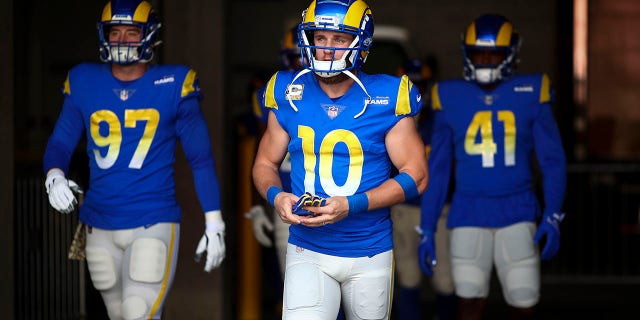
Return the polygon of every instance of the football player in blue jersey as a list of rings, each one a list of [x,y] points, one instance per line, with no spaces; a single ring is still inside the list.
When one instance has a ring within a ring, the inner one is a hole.
[[[149,2],[137,0],[113,0],[105,5],[97,25],[100,44],[100,57],[104,64],[84,63],[71,69],[63,86],[64,104],[44,154],[45,185],[52,207],[63,213],[73,212],[77,202],[70,188],[76,184],[66,178],[71,155],[82,136],[86,134],[90,173],[89,187],[80,210],[80,221],[86,225],[86,259],[93,284],[101,293],[110,319],[160,319],[164,302],[173,281],[178,253],[181,211],[175,197],[174,165],[176,142],[180,141],[192,169],[198,198],[205,213],[206,230],[196,250],[196,256],[207,254],[204,270],[208,272],[219,265],[225,257],[224,231],[226,226],[221,216],[219,188],[206,124],[200,110],[201,93],[195,71],[180,65],[151,65],[161,23]]]
[[[281,273],[284,278],[286,255],[289,232],[289,224],[283,222],[276,213],[273,219],[268,217],[262,205],[254,205],[246,215],[252,219],[253,231],[257,241],[263,246],[268,247],[275,246]],[[286,32],[281,42],[280,54],[281,70],[284,71],[295,72],[303,69],[300,49],[298,45],[298,39],[297,24]],[[259,122],[260,132],[263,133],[268,119],[269,109],[263,103],[264,100],[259,98],[264,96],[266,85],[255,91],[252,100],[254,115]],[[291,170],[291,164],[289,156],[285,156],[280,166],[280,177],[284,192],[291,192],[290,174]],[[343,319],[342,308],[336,319]],[[273,232],[273,242],[267,233],[267,232]]]
[[[421,228],[423,232],[419,249],[421,267],[428,275],[437,261],[434,246],[433,233],[446,198],[451,169],[455,168],[455,187],[446,226],[451,229],[450,249],[453,279],[458,302],[459,319],[481,319],[484,306],[489,293],[490,276],[494,265],[512,318],[531,318],[539,300],[540,282],[540,260],[551,259],[560,247],[560,224],[564,216],[561,211],[566,185],[566,158],[552,110],[553,94],[547,74],[514,75],[521,39],[513,24],[501,15],[487,14],[479,17],[470,24],[462,36],[465,80],[442,81],[432,88],[432,108],[434,112],[434,127],[432,135],[432,148],[428,163],[431,176],[429,188],[423,195]],[[537,161],[543,177],[543,207],[539,204],[533,184],[534,161]],[[541,255],[537,246],[542,245]]]
[[[427,170],[424,147],[412,118],[420,112],[421,98],[418,90],[406,76],[368,75],[358,70],[366,60],[373,38],[373,19],[371,9],[362,0],[316,0],[303,13],[303,20],[299,27],[300,45],[305,69],[299,72],[276,72],[268,82],[263,102],[270,108],[266,130],[261,140],[254,164],[253,177],[256,188],[273,206],[282,220],[291,225],[286,260],[283,319],[336,319],[341,302],[347,319],[388,319],[390,315],[393,280],[393,241],[389,207],[421,193],[427,185]],[[290,155],[292,193],[283,191],[278,169],[288,150]],[[302,207],[294,206],[305,192],[319,198]],[[391,167],[396,167],[399,174],[390,179]]]

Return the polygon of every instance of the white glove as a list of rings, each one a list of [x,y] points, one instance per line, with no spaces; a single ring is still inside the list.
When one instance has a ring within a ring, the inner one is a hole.
[[[267,216],[264,209],[262,205],[254,205],[245,215],[246,217],[252,219],[253,232],[256,239],[262,246],[267,247],[272,247],[272,241],[266,233],[265,230],[269,232],[273,232],[274,226]]]
[[[221,216],[221,211],[219,210],[206,212],[205,215],[206,227],[205,232],[198,244],[194,258],[196,262],[200,261],[206,250],[207,254],[204,271],[209,272],[220,265],[225,257],[226,249],[224,240],[225,230],[225,224]]]
[[[78,203],[74,193],[82,193],[82,191],[78,185],[74,181],[66,179],[62,170],[56,168],[48,171],[45,183],[46,193],[48,194],[49,202],[54,209],[62,213],[68,214],[73,211]]]

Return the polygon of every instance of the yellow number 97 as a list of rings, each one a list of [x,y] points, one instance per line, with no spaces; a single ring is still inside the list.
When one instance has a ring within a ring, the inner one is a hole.
[[[107,149],[106,155],[102,156],[101,150],[97,149],[92,150],[98,167],[102,169],[107,169],[113,166],[117,160],[119,155],[123,136],[121,123],[116,114],[109,110],[99,110],[92,114],[90,120],[90,128],[91,136],[96,146]],[[156,132],[160,117],[159,112],[155,109],[143,109],[133,110],[127,109],[125,112],[125,128],[135,128],[137,121],[146,121],[146,125],[142,136],[129,164],[129,168],[140,169],[147,155]],[[100,127],[103,122],[108,126],[108,134],[104,137],[100,132]]]

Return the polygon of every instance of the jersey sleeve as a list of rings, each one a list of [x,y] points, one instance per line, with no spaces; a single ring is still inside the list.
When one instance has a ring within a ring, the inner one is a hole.
[[[189,69],[186,73],[185,77],[184,77],[180,91],[180,100],[182,101],[194,97],[200,100],[203,98],[199,85],[199,80],[196,73],[193,69]]]
[[[276,97],[276,83],[280,72],[276,72],[269,80],[265,87],[265,91],[262,98],[262,103],[265,108],[276,109],[276,111],[279,107]]]
[[[561,137],[552,110],[551,103],[553,100],[553,93],[547,76],[543,75],[541,84],[539,104],[533,128],[534,141],[536,154],[543,176],[543,192],[544,196],[545,212],[561,212],[566,186],[566,158],[562,143]]]
[[[63,85],[62,91],[65,97],[61,112],[56,122],[53,132],[48,141],[43,158],[43,167],[45,175],[51,168],[58,168],[62,170],[67,174],[70,160],[79,140],[81,139],[84,129],[84,124],[81,112],[74,105],[71,93],[70,73],[67,77]]]
[[[422,106],[422,97],[418,89],[418,87],[413,84],[405,74],[400,79],[400,80],[396,102],[396,106],[395,111],[396,116],[413,116],[418,115],[420,111]]]
[[[200,110],[200,106],[197,98],[193,96],[182,101],[179,106],[176,127],[176,131],[187,159],[193,172],[195,188],[201,205],[204,212],[215,210],[220,210],[221,206],[220,199],[220,189],[210,142],[208,128]]]
[[[425,231],[435,232],[437,226],[437,222],[448,195],[449,185],[452,168],[453,156],[453,134],[449,126],[445,123],[441,104],[440,106],[437,90],[437,85],[435,85],[432,92],[433,97],[432,103],[438,100],[438,105],[431,105],[435,112],[431,112],[433,129],[431,137],[431,150],[428,158],[429,178],[429,184],[426,190],[421,197],[421,228]]]
[[[287,100],[288,90],[288,86],[291,81],[292,73],[282,71],[278,71],[270,78],[265,87],[265,91],[263,99],[263,110],[265,111],[267,119],[269,111],[273,112],[278,122],[285,128],[287,123],[292,121],[291,117],[296,113],[291,110],[290,102]],[[293,97],[293,104],[298,100]]]

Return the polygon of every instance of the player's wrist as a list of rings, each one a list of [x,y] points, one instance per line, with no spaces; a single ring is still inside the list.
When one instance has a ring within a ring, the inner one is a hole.
[[[426,227],[424,228],[421,226],[415,226],[415,230],[420,236],[424,236],[431,237],[435,234],[435,229]]]
[[[220,233],[224,232],[225,228],[225,224],[222,218],[220,210],[215,210],[213,211],[209,211],[204,213],[205,219],[205,227],[206,231],[216,233]]]
[[[50,177],[51,179],[56,178],[64,178],[65,176],[65,174],[61,169],[57,168],[53,168],[49,170],[46,175],[48,180]]]
[[[348,202],[349,208],[349,213],[355,213],[364,212],[368,210],[369,203],[368,200],[368,196],[364,193],[358,193],[353,195],[349,196],[346,197]]]
[[[221,210],[211,210],[213,211],[208,211],[204,213],[206,223],[224,223],[224,222],[221,215]]]
[[[275,207],[275,199],[277,195],[285,191],[275,186],[270,186],[272,187],[269,187],[266,194],[267,198],[268,201],[271,206]]]
[[[66,180],[64,172],[60,169],[56,168],[53,168],[48,171],[46,176],[45,183],[46,192],[49,193],[56,179],[57,180]]]
[[[565,214],[561,212],[557,211],[547,211],[543,216],[543,223],[547,223],[553,227],[557,232],[560,232],[560,225],[563,220],[564,220],[565,216]]]

